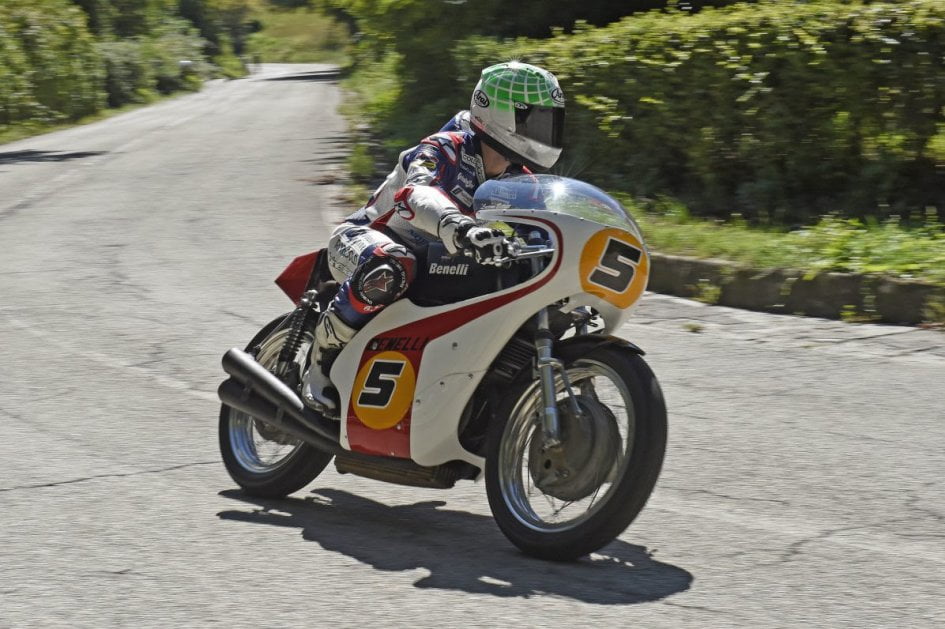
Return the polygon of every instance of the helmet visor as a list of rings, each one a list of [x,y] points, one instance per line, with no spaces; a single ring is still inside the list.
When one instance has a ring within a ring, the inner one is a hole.
[[[564,120],[564,107],[548,107],[528,106],[523,109],[515,108],[515,115],[516,126],[515,133],[548,146],[556,148],[562,148]]]

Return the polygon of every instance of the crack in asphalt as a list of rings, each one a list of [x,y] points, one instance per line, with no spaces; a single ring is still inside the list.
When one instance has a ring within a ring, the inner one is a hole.
[[[256,320],[242,314],[227,310],[221,308],[218,312],[221,314],[231,317],[243,322],[248,323],[261,328],[266,324],[260,323]]]
[[[48,483],[42,483],[9,487],[5,488],[0,488],[0,493],[10,492],[18,490],[57,487],[63,485],[80,483],[82,482],[107,478],[122,478],[150,474],[158,474],[192,467],[210,465],[218,465],[220,461],[206,461],[200,462],[188,463],[162,468],[134,471],[136,472],[102,474]]]
[[[861,433],[831,430],[822,430],[818,431],[822,434],[830,435],[849,439],[895,445],[902,442],[890,439],[884,439]]]
[[[741,502],[760,502],[773,503],[788,506],[790,501],[775,499],[754,498],[739,496],[733,496],[716,492],[710,490],[683,488],[661,484],[659,488],[675,491],[682,493],[695,494],[707,494],[714,497]]]
[[[802,556],[806,551],[804,547],[819,541],[824,541],[839,534],[851,531],[871,529],[872,528],[882,528],[892,524],[909,521],[909,518],[899,518],[890,520],[860,525],[840,527],[826,530],[793,543],[780,553],[781,557],[778,561],[762,563],[758,565],[768,566],[788,563]]]
[[[660,601],[663,605],[688,610],[703,612],[707,612],[716,614],[729,616],[742,617],[742,615],[726,610],[721,610],[699,605],[690,605],[663,600]]]
[[[905,504],[906,508],[931,517],[934,521],[945,524],[945,515],[929,508],[917,505],[924,499],[917,494],[917,490],[910,490]],[[925,489],[933,488],[938,483],[935,481],[929,481],[922,484]],[[942,538],[945,534],[934,536]]]
[[[9,324],[45,341],[49,344],[59,347],[69,352],[73,355],[82,357],[113,369],[142,373],[149,377],[153,383],[173,389],[183,391],[188,394],[203,400],[217,402],[218,398],[214,392],[205,391],[199,388],[191,382],[180,380],[158,370],[142,367],[136,367],[125,361],[91,350],[78,350],[36,327],[0,311],[5,317]]]
[[[97,577],[108,577],[106,578],[123,577],[127,576],[148,579],[155,579],[155,577],[148,574],[134,571],[131,567],[119,570],[98,570],[87,574],[90,576]]]

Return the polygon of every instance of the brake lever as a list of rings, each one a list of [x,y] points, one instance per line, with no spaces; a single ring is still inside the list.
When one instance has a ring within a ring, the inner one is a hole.
[[[535,258],[544,257],[549,257],[554,254],[555,250],[554,248],[547,247],[543,246],[535,246],[525,247],[511,251],[511,255],[504,259],[503,261],[511,261]]]

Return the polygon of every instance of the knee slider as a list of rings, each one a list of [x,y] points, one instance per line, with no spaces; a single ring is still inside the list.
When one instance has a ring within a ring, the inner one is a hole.
[[[375,256],[368,260],[357,269],[351,279],[351,289],[357,299],[370,307],[381,307],[391,304],[403,295],[407,288],[412,277],[412,263],[409,267],[403,262],[413,262],[413,256],[400,245],[395,245],[402,248],[405,255],[405,261],[392,255],[385,255]]]

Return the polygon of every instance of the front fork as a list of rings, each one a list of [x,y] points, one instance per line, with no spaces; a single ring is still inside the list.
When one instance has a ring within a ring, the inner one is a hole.
[[[557,399],[556,372],[560,377],[568,396],[570,410],[574,417],[580,416],[581,411],[573,392],[569,378],[563,362],[553,355],[553,343],[555,338],[550,329],[549,307],[544,307],[536,315],[537,329],[534,340],[537,355],[536,368],[542,395],[542,402],[540,413],[543,440],[542,445],[545,451],[560,447],[562,440],[561,425]],[[540,261],[533,260],[533,270],[538,274]],[[578,333],[587,333],[587,327],[584,323]]]

